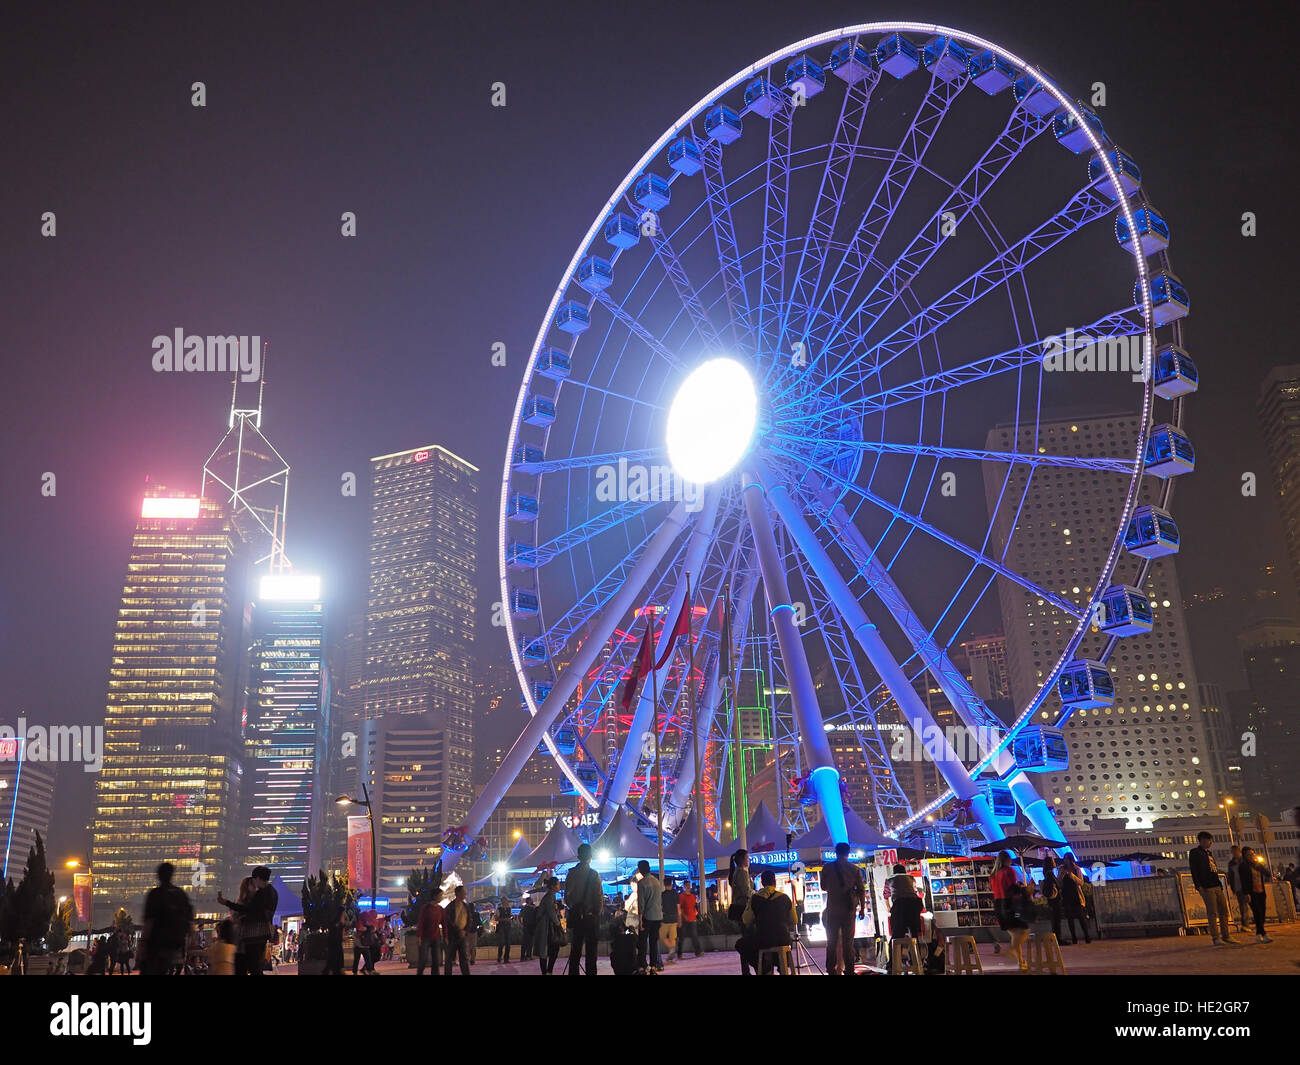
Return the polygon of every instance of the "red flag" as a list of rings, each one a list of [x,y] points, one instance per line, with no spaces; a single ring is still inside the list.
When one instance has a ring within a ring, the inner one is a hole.
[[[672,655],[678,638],[689,635],[691,630],[691,594],[688,580],[681,609],[671,632],[668,636],[666,648],[659,660],[655,665],[656,670],[662,669]]]
[[[625,712],[629,710],[636,693],[636,689],[642,678],[652,668],[654,655],[652,637],[654,625],[653,612],[647,621],[645,631],[635,659],[627,673],[620,702],[621,709]]]

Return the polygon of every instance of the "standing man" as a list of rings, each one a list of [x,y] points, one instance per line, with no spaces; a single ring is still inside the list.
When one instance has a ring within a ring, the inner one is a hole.
[[[666,962],[671,961],[677,949],[679,910],[679,895],[672,880],[668,879],[664,886],[661,901],[663,917],[660,933],[662,958]]]
[[[177,971],[182,962],[187,934],[195,913],[186,893],[172,883],[175,865],[165,861],[155,870],[159,884],[146,894],[140,953],[140,971],[142,975],[166,975]]]
[[[421,909],[417,920],[418,952],[417,975],[423,975],[426,963],[430,963],[430,974],[437,975],[441,966],[442,928],[442,920],[443,912],[436,899],[429,899]]]
[[[688,938],[692,941],[694,954],[698,958],[702,952],[698,931],[698,901],[691,884],[687,883],[679,897],[679,908],[681,921],[680,932],[676,948],[676,956],[679,961],[682,957],[683,944]]]
[[[1228,867],[1228,887],[1238,903],[1239,911],[1239,930],[1243,932],[1248,931],[1248,920],[1247,913],[1250,902],[1250,892],[1244,885],[1244,879],[1242,873],[1242,851],[1240,846],[1234,844],[1231,848],[1231,855]]]
[[[446,908],[443,915],[443,931],[445,967],[445,975],[451,976],[452,972],[453,960],[458,958],[461,975],[470,976],[470,963],[468,938],[473,910],[466,901],[466,890],[464,884],[456,886],[453,900]]]
[[[1194,886],[1198,889],[1205,904],[1213,945],[1232,942],[1226,896],[1219,878],[1219,872],[1211,851],[1214,836],[1206,830],[1198,834],[1198,846],[1189,852],[1189,867]],[[1218,931],[1216,935],[1216,919]]]
[[[568,907],[568,928],[572,941],[568,971],[570,975],[578,975],[580,970],[579,961],[585,945],[587,975],[597,975],[597,941],[599,917],[603,901],[603,893],[599,874],[591,868],[592,847],[587,842],[578,847],[578,864],[567,874],[564,890],[565,900]]]
[[[637,899],[640,922],[640,969],[648,974],[662,971],[659,936],[663,919],[662,896],[663,890],[662,883],[651,873],[649,861],[643,859],[638,862]]]
[[[503,897],[498,906],[496,914],[496,933],[498,937],[498,964],[510,962],[510,941],[511,927],[513,923],[513,914],[509,902]]]
[[[848,860],[850,849],[846,842],[836,844],[836,860],[822,869],[820,880],[825,899],[822,920],[826,930],[827,944],[826,967],[827,974],[855,975],[855,949],[854,944],[855,916],[865,918],[865,887],[860,869]]]
[[[525,899],[519,915],[519,919],[523,932],[520,957],[522,961],[532,960],[533,955],[533,938],[536,928],[538,916],[538,909],[533,903],[532,895],[528,895]]]

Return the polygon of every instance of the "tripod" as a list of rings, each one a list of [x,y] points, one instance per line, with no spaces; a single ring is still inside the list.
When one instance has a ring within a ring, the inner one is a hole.
[[[794,975],[800,975],[805,968],[820,975],[825,975],[824,971],[817,961],[800,934],[796,926],[792,948],[792,962]],[[849,964],[853,964],[850,959]]]

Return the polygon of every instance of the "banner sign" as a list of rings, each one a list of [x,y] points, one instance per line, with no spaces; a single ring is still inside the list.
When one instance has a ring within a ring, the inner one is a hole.
[[[348,816],[347,821],[347,867],[349,886],[360,892],[368,892],[373,890],[373,871],[370,865],[370,838],[369,819],[365,816]]]
[[[90,911],[91,889],[91,875],[87,873],[73,873],[73,898],[78,922],[89,921]]]

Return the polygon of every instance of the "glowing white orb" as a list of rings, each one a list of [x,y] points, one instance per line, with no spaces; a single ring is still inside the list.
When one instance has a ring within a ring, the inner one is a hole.
[[[735,468],[749,448],[757,421],[758,401],[753,381],[744,367],[734,359],[722,357],[707,361],[692,371],[678,389],[668,413],[666,440],[670,462],[678,475],[692,483],[705,484],[715,481]]]

